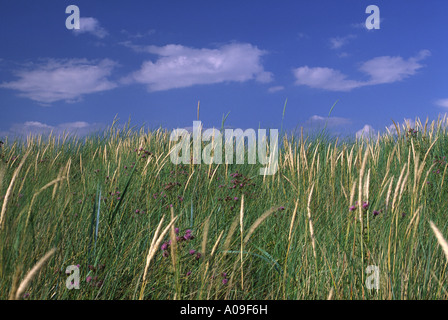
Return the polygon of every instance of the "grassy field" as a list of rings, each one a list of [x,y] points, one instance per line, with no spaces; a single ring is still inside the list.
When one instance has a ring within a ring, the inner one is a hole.
[[[443,239],[436,231],[448,237],[448,145],[447,118],[430,123],[417,120],[413,130],[402,123],[396,126],[397,133],[389,133],[372,139],[347,142],[327,138],[283,135],[279,152],[279,171],[273,176],[259,176],[260,165],[192,165],[173,165],[170,160],[169,132],[160,130],[149,132],[112,127],[100,135],[79,139],[64,137],[29,137],[24,143],[5,141],[0,158],[0,299],[282,299],[448,299],[447,254],[442,247]],[[77,272],[66,273],[68,266],[79,266],[79,289],[67,289],[67,280]],[[377,270],[379,278],[374,281],[372,270]]]

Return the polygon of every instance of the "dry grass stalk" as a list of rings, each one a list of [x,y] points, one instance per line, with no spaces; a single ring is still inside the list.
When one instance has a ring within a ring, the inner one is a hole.
[[[405,170],[407,166],[407,164],[406,163],[403,167],[401,172],[397,183],[396,186],[392,203],[392,211],[394,211],[396,202],[399,192],[401,184]]]
[[[313,251],[313,253],[316,260],[317,258],[315,247],[315,243],[313,226],[312,222],[310,205],[314,188],[314,184],[313,184],[310,191],[308,199],[307,208],[308,216],[310,231],[311,242]]]
[[[215,252],[220,241],[223,235],[224,231],[225,230],[222,230],[215,243],[210,254],[210,257],[214,255],[214,251]]]
[[[170,237],[171,243],[170,248],[171,252],[171,256],[173,267],[174,273],[176,270],[176,262],[177,242],[174,224],[172,224],[170,230]],[[171,209],[171,219],[173,222],[174,218],[174,210],[172,206]]]
[[[419,212],[421,209],[421,205],[415,212],[413,215],[413,216],[407,228],[406,233],[406,237],[408,237],[412,225],[417,216],[419,217]],[[418,218],[415,224],[417,228],[418,223],[418,219],[419,220]]]
[[[210,216],[208,216],[204,224],[204,227],[202,241],[202,245],[201,249],[202,251],[202,255],[205,256],[206,254],[206,249],[208,233],[209,228]]]
[[[21,297],[33,278],[34,278],[41,268],[54,253],[56,250],[56,248],[53,248],[42,257],[31,270],[27,273],[25,277],[20,284],[15,294],[15,298],[17,301]]]
[[[297,199],[295,206],[295,207],[291,220],[290,226],[288,239],[288,243],[292,242],[291,241],[293,225],[294,225],[296,215],[297,211],[297,210],[299,199]]]

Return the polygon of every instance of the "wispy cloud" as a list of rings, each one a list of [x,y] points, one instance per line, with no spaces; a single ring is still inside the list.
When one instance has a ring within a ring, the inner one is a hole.
[[[71,122],[63,123],[55,125],[51,125],[37,121],[25,121],[27,122],[13,124],[8,131],[2,132],[2,136],[7,136],[11,138],[24,137],[30,135],[47,135],[51,133],[56,136],[64,134],[75,135],[79,137],[83,137],[87,135],[95,132],[104,130],[106,126],[100,123],[90,123],[83,121]]]
[[[142,32],[132,33],[124,29],[123,29],[119,32],[122,34],[126,36],[127,38],[132,39],[138,39],[153,35],[154,34],[157,32],[153,29],[151,29],[145,32],[141,33]]]
[[[306,133],[311,133],[313,134],[323,132],[323,130],[333,136],[341,136],[349,134],[351,129],[352,120],[348,118],[329,116],[324,117],[319,115],[313,115],[304,122],[301,126]]]
[[[294,69],[293,72],[296,78],[295,85],[305,85],[313,88],[317,88],[332,91],[349,91],[356,88],[366,86],[390,83],[401,81],[415,74],[419,69],[423,67],[419,62],[430,55],[429,50],[422,50],[417,55],[406,60],[399,56],[397,57],[384,56],[374,58],[363,63],[358,69],[371,78],[366,81],[352,80],[346,75],[337,70],[324,67],[311,67],[305,66]]]
[[[136,51],[154,54],[160,56],[155,62],[151,61],[145,61],[142,65],[140,69],[122,80],[125,84],[134,82],[139,83],[146,84],[149,91],[158,91],[176,88],[183,88],[203,84],[213,84],[227,82],[242,82],[253,80],[263,83],[267,83],[271,81],[273,76],[270,72],[265,71],[261,62],[261,58],[266,52],[250,44],[231,44],[222,46],[216,49],[212,49],[204,48],[198,49],[172,44],[160,47],[158,46],[136,46],[129,42],[122,43]]]
[[[356,35],[351,34],[343,37],[335,37],[330,39],[330,47],[333,49],[338,49],[342,47],[343,46],[347,45],[350,41],[351,40],[356,38]]]
[[[108,32],[102,27],[101,27],[99,22],[96,18],[90,17],[81,17],[80,20],[80,29],[73,29],[74,34],[78,35],[79,34],[85,33],[89,33],[101,39],[107,36]]]
[[[269,93],[273,93],[284,90],[284,87],[282,86],[272,86],[274,87],[270,87],[268,90]]]
[[[317,115],[312,115],[306,122],[306,126],[313,127],[325,127],[323,126],[332,127],[343,126],[347,125],[351,123],[351,120],[347,118],[339,117],[324,117]]]
[[[366,27],[366,23],[364,20],[363,22],[353,23],[350,26],[355,29],[362,29],[369,32],[374,30],[376,29],[369,29]],[[381,17],[380,20],[380,25],[382,25],[384,23],[385,19],[386,18]]]
[[[441,107],[448,108],[448,98],[444,99],[440,99],[435,101],[435,103],[436,105]]]
[[[20,92],[19,95],[41,103],[50,103],[63,100],[67,102],[75,102],[81,100],[83,95],[113,89],[117,85],[108,79],[116,63],[108,59],[103,60],[98,62],[94,62],[83,59],[59,60],[51,59],[43,63],[32,63],[24,70],[16,71],[15,74],[19,79],[15,81],[1,83],[0,88],[12,89]]]

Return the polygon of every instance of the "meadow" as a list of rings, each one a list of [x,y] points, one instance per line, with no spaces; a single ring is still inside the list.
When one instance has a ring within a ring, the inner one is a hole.
[[[102,133],[81,139],[69,136],[30,136],[24,141],[4,141],[0,162],[0,299],[62,300],[67,299],[126,299],[163,300],[227,299],[232,300],[359,299],[448,299],[447,271],[448,251],[444,238],[448,237],[448,121],[447,117],[431,122],[416,119],[412,126],[397,123],[394,131],[366,139],[344,141],[324,135],[282,134],[278,160],[279,170],[272,176],[259,175],[260,165],[238,164],[172,164],[170,160],[170,132],[161,129],[148,132],[126,126],[119,128],[114,125]],[[79,271],[79,284],[69,280]],[[76,287],[69,290],[67,283]]]

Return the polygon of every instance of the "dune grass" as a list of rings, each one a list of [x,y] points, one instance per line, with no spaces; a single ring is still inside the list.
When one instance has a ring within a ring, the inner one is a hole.
[[[321,135],[315,138],[284,135],[279,153],[279,170],[274,176],[258,175],[261,165],[211,164],[173,165],[170,160],[169,132],[161,129],[149,132],[112,127],[102,134],[85,138],[31,136],[24,142],[5,142],[0,159],[0,299],[120,299],[448,299],[446,246],[448,209],[447,163],[448,145],[447,118],[429,123],[416,119],[414,129],[405,124],[396,124],[396,132],[354,141],[337,141]],[[79,289],[66,289],[66,267],[79,264]],[[367,266],[377,266],[379,271],[378,289],[369,289],[370,274]]]

